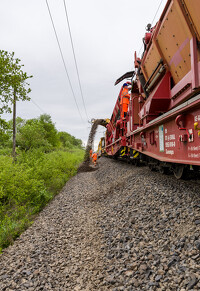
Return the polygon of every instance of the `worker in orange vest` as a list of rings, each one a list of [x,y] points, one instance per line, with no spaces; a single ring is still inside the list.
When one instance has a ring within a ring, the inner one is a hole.
[[[97,163],[97,156],[98,158],[97,153],[94,152],[92,156],[93,161],[94,165],[95,167]]]
[[[124,82],[123,87],[120,97],[120,104],[121,118],[124,120],[128,110],[128,106],[130,102],[130,94],[128,93],[129,89],[128,90],[128,85],[129,84],[125,83]]]

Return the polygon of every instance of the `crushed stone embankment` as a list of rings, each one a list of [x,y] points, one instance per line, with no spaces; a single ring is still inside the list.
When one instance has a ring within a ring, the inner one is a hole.
[[[164,290],[169,291],[200,290],[200,196],[199,185],[193,181],[178,181],[172,176],[164,176],[158,173],[152,173],[145,167],[137,168],[131,165],[104,158],[100,158],[98,171],[81,173],[72,178],[55,198],[38,216],[32,226],[21,235],[12,246],[6,249],[0,257],[0,290],[61,290],[82,290],[86,291],[99,290],[139,290]]]

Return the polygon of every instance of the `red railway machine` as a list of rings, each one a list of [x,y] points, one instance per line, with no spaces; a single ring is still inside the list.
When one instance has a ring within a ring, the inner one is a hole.
[[[136,52],[134,62],[135,70],[125,74],[116,81],[115,85],[127,78],[131,78],[131,98],[126,118],[123,121],[120,117],[120,94],[119,94],[110,122],[107,126],[106,139],[106,150],[108,155],[116,157],[123,157],[134,160],[146,160],[151,169],[158,168],[162,173],[169,169],[173,171],[176,178],[181,178],[185,171],[190,166],[195,170],[199,170],[200,164],[200,13],[200,0],[168,0],[168,1],[159,20],[155,26],[148,25],[146,34],[143,40],[144,44],[144,51],[141,58],[137,57]]]

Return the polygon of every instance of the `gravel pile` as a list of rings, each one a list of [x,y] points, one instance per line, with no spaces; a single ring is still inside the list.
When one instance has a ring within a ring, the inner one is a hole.
[[[172,176],[164,176],[158,173],[154,173],[145,167],[137,168],[130,165],[101,157],[97,171],[86,173],[79,173],[68,182],[61,193],[42,211],[33,224],[13,245],[6,249],[0,257],[0,290],[82,290],[86,291],[99,290],[139,290],[164,290],[168,291],[200,290],[200,194],[198,181],[178,181]]]

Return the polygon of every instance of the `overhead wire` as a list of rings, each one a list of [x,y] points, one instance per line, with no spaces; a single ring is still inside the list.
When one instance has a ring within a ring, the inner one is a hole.
[[[47,0],[46,1],[46,2],[48,10],[52,24],[56,38],[59,49],[61,56],[64,66],[65,70],[70,86],[74,100],[79,114],[82,121],[84,122],[84,121],[79,108],[78,105],[75,95],[72,85],[69,75],[66,65],[62,51],[58,37],[55,27],[53,19],[51,13],[49,5]]]
[[[161,0],[159,5],[157,9],[155,14],[151,23],[151,26],[153,26],[153,23],[156,17],[161,5],[163,1],[164,0]],[[138,53],[138,55],[139,55],[143,46],[143,44],[142,44]]]
[[[161,0],[157,10],[151,23],[152,27],[153,25],[153,23],[156,17],[161,5],[163,1],[164,0]]]
[[[86,108],[83,94],[80,78],[77,62],[75,52],[72,36],[70,25],[67,9],[66,2],[67,1],[63,0],[65,11],[66,18],[69,32],[71,44],[74,58],[75,65],[78,78],[78,81],[80,89],[82,100],[84,108],[85,113],[88,120],[89,122],[89,119]]]
[[[38,108],[41,112],[45,113],[45,111],[34,101],[33,101],[32,97],[30,100],[37,108],[38,106]]]

